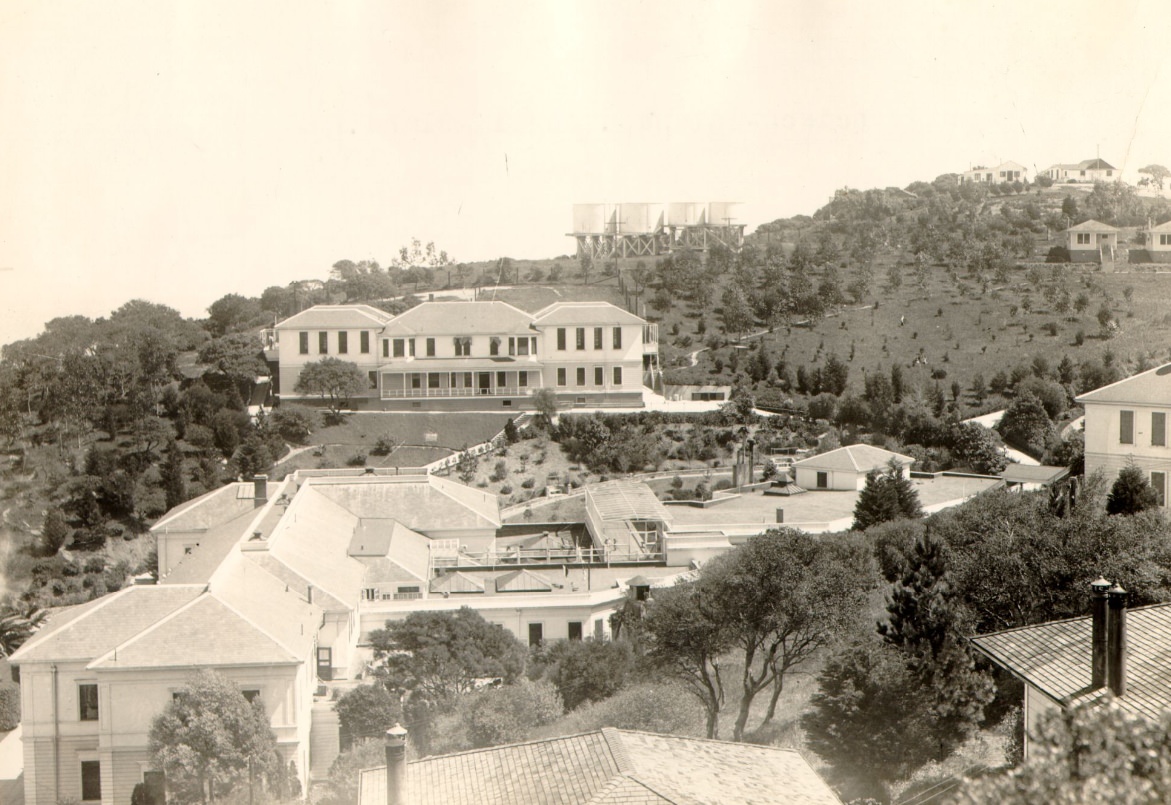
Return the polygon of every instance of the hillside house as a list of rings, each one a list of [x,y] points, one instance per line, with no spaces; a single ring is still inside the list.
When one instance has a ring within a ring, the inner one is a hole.
[[[1171,364],[1167,364],[1078,396],[1075,401],[1085,407],[1085,470],[1087,475],[1101,470],[1111,482],[1126,465],[1134,464],[1143,470],[1155,491],[1161,506],[1167,505],[1168,477],[1171,472],[1171,447],[1168,442],[1167,422],[1171,409]]]
[[[571,805],[602,803],[691,803],[695,805],[744,805],[767,802],[779,805],[841,805],[841,800],[796,750],[618,729],[606,728],[582,734],[464,752],[406,762],[402,746],[387,742],[387,765],[361,771],[358,805],[478,805],[482,803],[555,803]]]
[[[1118,246],[1119,229],[1115,227],[1093,220],[1088,220],[1062,231],[1065,238],[1064,245],[1068,250],[1071,262],[1114,262]]]
[[[156,779],[147,748],[148,725],[195,669],[213,668],[237,682],[246,696],[259,696],[269,715],[284,760],[295,762],[305,791],[311,777],[326,773],[337,749],[337,721],[315,717],[330,708],[326,699],[314,706],[316,688],[363,674],[371,655],[362,645],[371,631],[414,612],[471,609],[532,645],[550,639],[610,638],[609,617],[626,597],[626,580],[637,575],[674,574],[649,557],[640,567],[610,568],[566,535],[504,533],[496,496],[436,476],[331,470],[303,471],[272,485],[264,478],[231,484],[176,507],[151,529],[158,545],[158,584],[135,586],[59,612],[11,658],[22,675],[26,805],[53,805],[65,799],[116,805],[129,802],[135,784]]]
[[[1141,231],[1143,241],[1144,261],[1156,263],[1171,263],[1171,221],[1156,225],[1151,223]]]
[[[960,183],[996,184],[1003,183],[1011,183],[1017,181],[1028,181],[1028,169],[1019,163],[1008,161],[990,168],[978,166],[959,174]]]
[[[1081,161],[1075,164],[1055,164],[1041,173],[1056,182],[1078,182],[1115,181],[1120,180],[1120,172],[1106,161],[1098,158]]]
[[[979,652],[1024,682],[1025,756],[1029,757],[1030,739],[1041,717],[1048,712],[1079,706],[1099,706],[1112,701],[1114,705],[1158,722],[1171,708],[1171,632],[1171,604],[1160,604],[1126,610],[1127,591],[1101,578],[1091,585],[1091,615],[1002,631],[970,638],[971,645]]]
[[[792,466],[797,486],[810,490],[859,491],[865,486],[866,475],[873,470],[884,471],[893,460],[903,472],[907,471],[916,459],[880,448],[864,444],[854,444],[794,462]]]
[[[354,407],[400,410],[531,410],[533,393],[542,388],[554,389],[563,406],[586,405],[641,406],[644,382],[652,383],[658,368],[657,326],[606,302],[558,302],[532,315],[500,301],[426,302],[394,317],[365,306],[317,306],[277,324],[269,357],[277,366],[279,399],[315,401],[294,390],[302,365],[332,355],[357,363],[370,379],[368,392],[351,400]]]

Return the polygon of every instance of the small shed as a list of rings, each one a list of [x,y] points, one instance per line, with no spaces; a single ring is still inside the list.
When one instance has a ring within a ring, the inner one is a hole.
[[[911,457],[866,444],[857,444],[840,448],[795,462],[793,466],[797,486],[810,490],[858,491],[864,487],[866,476],[872,470],[885,470],[893,460],[901,470],[906,471],[915,460]]]
[[[1010,491],[1034,491],[1047,487],[1062,480],[1068,476],[1070,471],[1068,467],[1059,467],[1044,465],[1027,465],[1014,463],[1008,465],[1000,475],[1004,480],[1007,487]]]

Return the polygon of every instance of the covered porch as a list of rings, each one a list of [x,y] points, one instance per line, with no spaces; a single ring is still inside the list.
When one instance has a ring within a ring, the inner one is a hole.
[[[529,396],[543,386],[540,368],[528,362],[523,363],[507,360],[470,363],[461,362],[457,367],[445,361],[413,361],[406,367],[379,370],[379,392],[382,399],[411,398],[508,397]]]

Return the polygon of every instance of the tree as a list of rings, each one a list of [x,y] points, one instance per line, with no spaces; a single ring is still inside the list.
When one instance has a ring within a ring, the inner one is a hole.
[[[317,805],[353,805],[358,799],[361,771],[386,764],[385,741],[380,738],[357,742],[337,756],[330,768],[326,785],[326,794],[321,800],[317,800]]]
[[[1111,515],[1133,515],[1145,510],[1157,508],[1159,504],[1156,492],[1147,480],[1145,473],[1137,466],[1132,464],[1123,468],[1112,486],[1106,501],[1106,512]]]
[[[27,604],[22,607],[12,604],[4,604],[0,609],[0,657],[10,657],[45,621],[49,613],[32,604]]]
[[[583,284],[588,284],[593,267],[593,260],[590,254],[584,251],[580,254],[579,263],[580,273]]]
[[[1055,437],[1055,429],[1041,401],[1034,395],[1026,391],[1017,395],[1016,399],[1009,405],[997,426],[997,430],[1007,442],[1038,457],[1042,455],[1047,445]]]
[[[1165,180],[1171,177],[1171,170],[1164,166],[1157,164],[1152,164],[1139,169],[1138,173],[1143,173],[1150,177],[1150,183],[1153,183],[1161,192]]]
[[[753,323],[752,309],[743,290],[734,284],[730,284],[724,290],[721,297],[721,311],[725,332],[738,336],[750,329]]]
[[[295,444],[305,444],[313,431],[317,426],[317,418],[315,413],[312,409],[289,405],[283,405],[271,413],[269,420],[270,426],[284,439]]]
[[[186,480],[184,467],[183,454],[177,442],[173,439],[168,443],[164,462],[159,469],[162,483],[166,498],[166,508],[170,510],[187,500]]]
[[[341,410],[349,405],[350,397],[361,393],[368,388],[368,377],[356,364],[330,357],[307,364],[303,367],[294,387],[295,392],[302,394],[317,394],[321,399],[326,400],[329,410],[334,418],[340,417]]]
[[[860,494],[855,507],[853,529],[862,531],[876,524],[901,518],[916,519],[923,515],[916,490],[897,461],[893,458],[885,470],[872,469],[867,475],[864,487]]]
[[[533,405],[538,415],[536,421],[539,426],[546,430],[551,428],[558,411],[558,403],[555,390],[549,388],[540,388],[532,396]]]
[[[455,612],[415,612],[402,621],[388,621],[385,628],[373,631],[369,638],[376,657],[384,664],[389,683],[435,703],[472,690],[480,680],[498,678],[507,684],[514,680],[524,671],[526,648],[502,626],[489,623],[467,606]]]
[[[1078,206],[1076,200],[1068,194],[1063,200],[1061,207],[1062,215],[1068,218],[1072,224],[1078,216]]]
[[[768,723],[774,716],[786,675],[836,638],[856,626],[875,576],[869,550],[856,543],[836,542],[789,529],[774,529],[749,541],[733,551],[710,561],[702,570],[698,584],[701,600],[709,602],[710,616],[725,640],[741,654],[740,698],[732,740],[743,741],[752,704],[757,694],[771,688],[771,701],[762,723]]]
[[[513,418],[509,418],[504,426],[503,433],[507,444],[512,445],[519,441],[520,438],[519,433]]]
[[[657,590],[647,604],[643,627],[648,646],[648,658],[660,669],[682,682],[703,707],[706,718],[706,734],[708,738],[718,738],[719,714],[725,699],[721,659],[730,642],[713,610],[718,603],[709,600],[694,582],[684,582],[669,588]]]
[[[209,309],[208,330],[216,337],[221,337],[230,332],[238,332],[268,319],[260,304],[259,300],[237,294],[228,294],[213,302]]]
[[[391,695],[381,682],[368,685],[361,685],[350,690],[334,703],[334,709],[338,714],[341,731],[352,741],[367,739],[381,739],[386,731],[403,720],[402,708],[399,699]]]
[[[999,448],[991,430],[976,422],[966,422],[953,425],[950,434],[950,450],[954,459],[962,465],[977,473],[992,475],[1000,473],[1007,464],[1007,459]]]
[[[197,802],[211,803],[246,780],[250,787],[258,774],[271,780],[285,771],[276,747],[276,741],[263,707],[258,700],[250,703],[231,681],[214,671],[202,670],[191,677],[162,712],[152,720],[149,735],[149,748],[154,761],[166,774],[170,801],[181,803]]]
[[[1171,776],[1166,772],[1171,765],[1171,718],[1166,717],[1155,723],[1110,702],[1100,707],[1057,708],[1042,718],[1036,730],[1030,734],[1030,752],[1027,760],[1013,769],[967,781],[952,801],[960,805],[994,802],[1006,805],[1031,805],[1035,803],[1091,803],[1124,802],[1130,805],[1157,805],[1171,801]]]
[[[456,467],[457,475],[463,483],[470,485],[475,479],[478,469],[480,458],[477,454],[471,452],[465,444],[463,449],[459,456]]]
[[[466,718],[467,734],[472,748],[477,748],[517,742],[527,739],[533,729],[550,724],[563,714],[563,706],[553,685],[547,682],[534,682],[521,678],[514,683],[484,690],[469,696]]]
[[[567,710],[573,710],[584,704],[608,698],[624,687],[633,675],[635,662],[635,655],[629,642],[584,640],[580,641],[559,641],[549,649],[549,661],[554,665],[547,676],[556,688]]]

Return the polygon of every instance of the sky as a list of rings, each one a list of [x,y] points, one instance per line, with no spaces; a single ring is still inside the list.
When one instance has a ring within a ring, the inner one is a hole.
[[[1171,161],[1171,3],[1116,0],[901,2],[629,0],[349,2],[1,0],[0,5],[0,344],[36,334],[53,316],[104,316],[131,298],[150,299],[196,317],[227,292],[257,296],[268,286],[327,276],[337,259],[390,261],[413,238],[433,242],[456,260],[543,258],[572,253],[572,204],[587,202],[735,201],[748,231],[775,218],[812,213],[842,187],[898,186],[1009,159],[1035,169],[1101,155],[1134,181],[1138,167]]]

